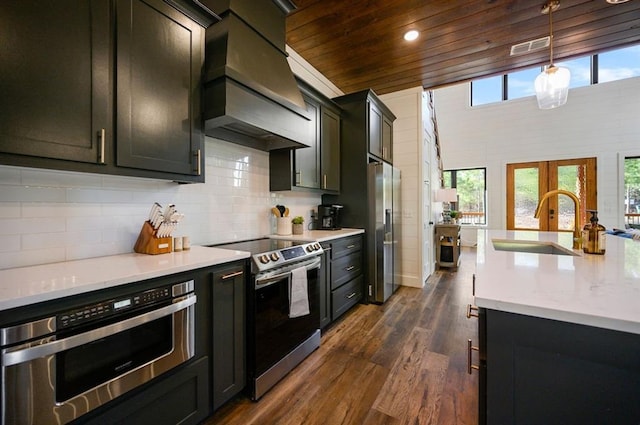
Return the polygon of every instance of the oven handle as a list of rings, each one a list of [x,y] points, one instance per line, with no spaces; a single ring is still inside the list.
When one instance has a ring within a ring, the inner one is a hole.
[[[290,276],[292,272],[295,267],[292,267],[289,271],[274,276],[270,276],[262,279],[256,279],[255,284],[256,289],[264,288],[282,279]],[[321,268],[321,260],[319,256],[318,258],[311,263],[306,266],[306,270],[309,271]]]
[[[110,336],[175,313],[179,311],[187,308],[195,304],[197,299],[195,294],[190,294],[174,301],[174,303],[158,309],[115,323],[83,333],[71,336],[60,340],[48,341],[45,339],[39,341],[47,341],[40,345],[14,351],[5,350],[2,355],[2,367],[15,365],[57,353]]]

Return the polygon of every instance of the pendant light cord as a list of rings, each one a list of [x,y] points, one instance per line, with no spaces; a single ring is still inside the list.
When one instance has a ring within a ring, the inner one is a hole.
[[[549,17],[550,37],[550,67],[553,67],[553,26],[552,19],[553,7],[553,3],[551,0],[549,3]]]

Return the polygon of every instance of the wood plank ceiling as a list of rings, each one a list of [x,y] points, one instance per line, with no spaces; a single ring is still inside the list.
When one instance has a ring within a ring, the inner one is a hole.
[[[540,13],[545,0],[456,0],[452,1],[416,0],[293,0],[297,7],[287,18],[286,43],[347,94],[369,88],[380,94],[421,86],[428,89],[548,63],[549,47],[522,55],[510,56],[511,45],[549,36],[549,17]],[[560,8],[553,13],[554,61],[601,52],[614,48],[640,43],[640,0],[634,0],[614,5],[602,0],[561,0]],[[417,29],[421,36],[414,42],[403,41],[403,34],[410,29]]]

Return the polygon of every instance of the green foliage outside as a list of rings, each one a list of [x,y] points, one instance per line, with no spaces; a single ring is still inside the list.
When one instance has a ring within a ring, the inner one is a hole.
[[[625,174],[625,213],[640,213],[640,158],[625,158],[624,172]]]

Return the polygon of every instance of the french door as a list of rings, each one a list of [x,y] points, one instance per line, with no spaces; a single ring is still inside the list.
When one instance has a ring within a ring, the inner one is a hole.
[[[574,203],[569,197],[562,195],[551,196],[544,204],[539,219],[534,218],[535,209],[539,201],[546,192],[556,189],[561,189],[574,193],[580,201],[579,210],[580,222],[576,225],[581,229],[587,219],[586,211],[597,208],[596,158],[584,158],[554,161],[547,161],[507,164],[507,230],[573,231],[574,227],[575,215]]]

